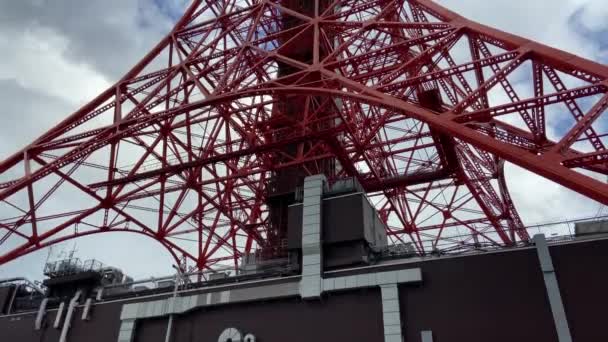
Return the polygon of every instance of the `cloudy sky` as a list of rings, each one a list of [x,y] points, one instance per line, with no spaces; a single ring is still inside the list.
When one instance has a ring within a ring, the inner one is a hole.
[[[0,0],[0,50],[3,54],[0,67],[0,160],[22,147],[109,86],[134,64],[170,29],[187,0]],[[603,0],[441,0],[442,4],[474,20],[542,42],[597,61],[608,62],[608,7]],[[510,165],[508,171],[510,190],[527,225],[545,221],[596,215],[598,205],[580,196]],[[119,266],[135,277],[169,274],[171,259],[155,242],[135,237],[120,236],[99,236],[76,241],[77,254],[83,259],[97,258],[106,263]],[[42,264],[48,253],[42,251],[0,267],[0,278],[24,274],[35,279],[40,278]],[[70,249],[75,244],[71,242],[55,250],[55,255],[62,249]]]

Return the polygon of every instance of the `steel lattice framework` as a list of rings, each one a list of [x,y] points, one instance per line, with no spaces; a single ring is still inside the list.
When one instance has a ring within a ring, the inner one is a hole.
[[[608,205],[608,186],[596,179],[608,173],[607,67],[543,45],[472,22],[428,0],[288,0],[195,0],[170,34],[116,84],[23,149],[0,164],[0,264],[60,241],[96,233],[132,232],[156,239],[178,259],[184,255],[202,269],[224,262],[237,264],[239,257],[255,248],[275,249],[282,237],[267,198],[289,179],[325,172],[330,181],[353,176],[362,184],[388,228],[392,242],[411,242],[421,255],[437,249],[458,249],[482,245],[509,245],[530,239],[506,189],[503,161],[510,162]]]

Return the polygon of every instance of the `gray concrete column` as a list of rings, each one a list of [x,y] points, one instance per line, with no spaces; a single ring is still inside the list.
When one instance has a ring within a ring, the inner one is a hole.
[[[326,179],[324,175],[316,175],[308,177],[304,180],[303,201],[302,252],[302,277],[300,285],[300,294],[303,299],[307,299],[320,298],[322,291],[322,280],[321,275],[323,271],[322,252],[322,197],[325,186]]]
[[[128,319],[126,320],[122,320],[121,323],[120,329],[119,331],[118,342],[132,342],[134,338],[135,326],[135,319]]]
[[[381,285],[382,306],[384,331],[385,342],[402,342],[402,335],[398,288],[397,283],[392,283],[394,284]]]

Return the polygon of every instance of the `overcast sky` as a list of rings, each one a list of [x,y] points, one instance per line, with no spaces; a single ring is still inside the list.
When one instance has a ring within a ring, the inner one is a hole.
[[[187,0],[0,0],[0,50],[2,54],[0,69],[0,160],[18,150],[109,86],[138,61],[170,29]],[[608,7],[605,0],[440,0],[442,4],[474,20],[542,42],[597,61],[608,62]],[[510,165],[507,171],[511,192],[526,224],[543,221],[596,215],[599,205],[576,194]],[[77,255],[83,259],[96,258],[106,263],[122,267],[130,274],[137,277],[169,274],[171,260],[166,252],[155,242],[149,239],[119,235],[101,236],[76,240]],[[0,267],[0,278],[24,274],[32,278],[39,278],[47,252],[39,252]],[[69,242],[56,250],[72,248],[74,242]]]

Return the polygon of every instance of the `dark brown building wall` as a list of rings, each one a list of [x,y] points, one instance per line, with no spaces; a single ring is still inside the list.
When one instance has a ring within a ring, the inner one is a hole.
[[[68,341],[72,342],[91,341],[109,341],[113,342],[117,341],[120,325],[120,315],[123,303],[112,303],[103,305],[97,305],[93,307],[90,313],[90,320],[86,321],[82,321],[81,317],[83,308],[78,308],[73,319],[71,328],[68,334]],[[94,340],[90,337],[94,336]]]
[[[61,331],[62,330],[53,328],[53,324],[55,317],[55,311],[47,313],[42,329],[37,332],[34,327],[36,314],[21,315],[10,317],[2,317],[0,320],[0,341],[31,342],[55,342],[59,340]]]
[[[13,284],[12,286],[8,286],[0,287],[0,314],[6,314],[13,294],[16,289],[16,288]]]
[[[68,333],[68,341],[73,342],[97,342],[116,341],[118,336],[120,321],[120,314],[123,302],[98,305],[94,306],[90,314],[91,319],[87,321],[81,320],[82,310],[82,306],[76,309],[72,318],[71,327]],[[0,342],[57,342],[59,340],[65,317],[65,310],[63,319],[59,328],[55,329],[53,326],[57,311],[49,311],[45,317],[41,330],[35,331],[35,314],[31,314],[0,318]]]
[[[137,322],[135,338],[134,337],[135,342],[163,342],[165,339],[168,322],[167,318],[158,318],[160,319],[141,320]],[[185,341],[193,341],[195,340],[189,339],[185,339]],[[182,342],[182,340],[173,339],[176,341]],[[200,324],[204,324],[202,321]],[[183,339],[183,335],[181,338]]]
[[[420,331],[433,330],[435,342],[519,342],[558,341],[535,248],[529,248],[506,252],[454,258],[441,258],[421,263],[414,262],[392,267],[396,269],[421,267],[424,281],[417,286],[400,286],[400,294],[403,330],[405,342],[420,342]],[[260,342],[341,341],[381,342],[383,338],[380,293],[378,289],[368,289],[339,294],[326,295],[322,301],[305,302],[299,299],[282,300],[217,307],[194,311],[176,318],[174,342],[216,341],[223,329],[234,326],[244,333],[254,333]],[[608,330],[605,325],[604,313],[608,307],[608,293],[605,289],[608,279],[608,239],[552,246],[550,248],[574,342],[608,341]],[[90,321],[81,321],[82,307],[77,308],[67,342],[116,342],[118,336],[120,312],[125,301],[93,306]],[[35,314],[6,317],[0,317],[0,341],[35,342],[55,342],[59,340],[60,330],[52,327],[55,315],[54,311],[47,313],[45,327],[40,331],[34,331]],[[164,342],[167,319],[138,321],[136,342]],[[156,297],[144,300],[161,299]]]
[[[431,330],[434,334],[434,342],[488,342],[522,342],[553,341],[557,340],[543,280],[535,250],[530,249],[523,251],[494,254],[472,257],[443,259],[416,265],[422,267],[423,283],[417,287],[400,286],[400,295],[402,319],[406,341],[420,341],[420,331]]]
[[[0,341],[13,341],[26,342],[43,341],[42,333],[34,331],[34,323],[35,315],[19,315],[21,316],[5,317],[0,318]]]
[[[383,341],[383,335],[380,294],[377,288],[327,296],[322,301],[306,302],[296,299],[219,307],[196,311],[176,318],[173,342],[196,341],[216,341],[224,329],[234,327],[244,333],[252,333],[262,342],[286,342],[335,341],[347,342],[352,341]],[[143,321],[138,324],[136,342],[163,342],[165,334],[167,319]]]
[[[574,341],[608,341],[608,327],[606,323],[606,314],[608,307],[608,241],[591,241],[586,243],[565,245],[558,248],[550,248],[554,264],[556,268],[556,273],[568,319]]]

